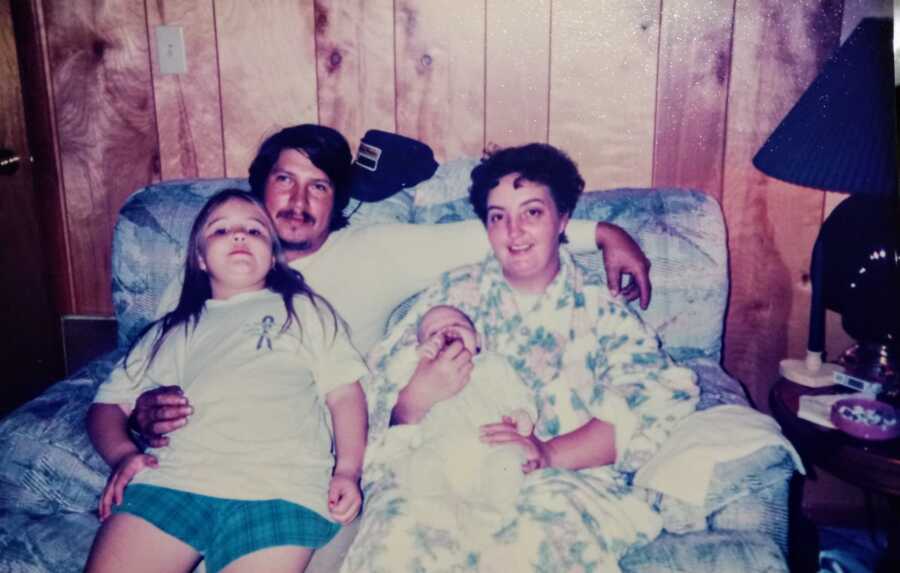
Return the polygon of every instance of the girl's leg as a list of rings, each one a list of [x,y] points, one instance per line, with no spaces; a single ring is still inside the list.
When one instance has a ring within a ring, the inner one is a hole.
[[[110,573],[126,571],[137,573],[191,571],[200,559],[199,553],[189,545],[162,531],[145,520],[127,513],[116,513],[103,523],[94,541],[85,569],[87,573]]]
[[[222,573],[253,573],[262,571],[274,573],[302,573],[306,569],[314,550],[308,547],[290,546],[279,546],[259,550],[236,559],[222,569]]]

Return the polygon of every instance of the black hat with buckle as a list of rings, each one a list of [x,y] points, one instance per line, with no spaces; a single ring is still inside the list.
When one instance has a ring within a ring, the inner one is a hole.
[[[360,142],[357,155],[353,163],[349,184],[352,197],[363,202],[374,202],[382,200],[405,188],[410,187],[431,177],[438,167],[431,148],[423,142],[397,134],[376,130],[368,130]]]

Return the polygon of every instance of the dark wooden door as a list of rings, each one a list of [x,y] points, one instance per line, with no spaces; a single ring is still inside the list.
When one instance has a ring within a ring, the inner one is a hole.
[[[26,129],[21,80],[9,0],[0,0],[0,149],[7,150],[20,161],[6,164],[0,177],[0,417],[39,392],[62,374],[61,340],[58,313],[52,305],[45,251],[42,245],[33,167]]]

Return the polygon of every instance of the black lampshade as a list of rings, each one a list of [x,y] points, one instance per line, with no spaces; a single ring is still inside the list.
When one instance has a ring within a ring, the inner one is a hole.
[[[824,66],[821,72],[770,136],[753,159],[753,164],[764,173],[784,181],[818,189],[856,193],[890,194],[897,192],[896,135],[892,41],[893,21],[885,18],[865,18]]]

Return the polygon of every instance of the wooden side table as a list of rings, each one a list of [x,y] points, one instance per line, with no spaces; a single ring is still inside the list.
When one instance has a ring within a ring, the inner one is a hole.
[[[884,442],[874,442],[857,439],[838,430],[824,427],[797,417],[800,395],[831,394],[848,391],[837,386],[826,388],[810,388],[781,379],[772,388],[769,398],[772,414],[781,426],[785,435],[797,449],[806,465],[815,465],[847,482],[888,497],[894,518],[900,517],[900,438]],[[888,532],[888,548],[883,563],[879,565],[879,571],[900,571],[900,530],[895,523]],[[797,511],[802,505],[796,504],[793,509]]]

